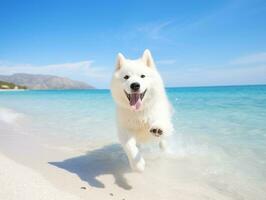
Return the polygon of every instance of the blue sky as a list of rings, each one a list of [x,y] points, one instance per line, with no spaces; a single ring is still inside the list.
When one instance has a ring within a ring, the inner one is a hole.
[[[117,53],[121,52],[128,58],[138,58],[146,47],[150,49],[167,86],[229,85],[236,84],[266,84],[266,1],[259,0],[225,1],[204,0],[192,1],[91,1],[80,0],[70,1],[49,0],[43,1],[26,1],[0,0],[0,74],[9,74],[19,72],[46,74],[54,74],[88,82],[99,88],[108,88]]]

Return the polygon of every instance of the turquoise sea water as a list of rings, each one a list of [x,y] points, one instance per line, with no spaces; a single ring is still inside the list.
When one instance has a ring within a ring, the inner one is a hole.
[[[265,190],[266,186],[266,86],[228,86],[226,87],[210,87],[176,88],[167,89],[167,93],[175,111],[173,118],[175,133],[170,141],[173,158],[176,162],[182,162],[175,165],[174,171],[179,171],[193,175],[193,179],[197,179],[217,190],[236,199],[247,199],[251,198],[262,199],[266,196]],[[71,90],[67,91],[30,91],[0,92],[0,121],[12,124],[12,116],[9,112],[17,113],[27,120],[27,126],[31,126],[32,134],[55,136],[59,137],[80,138],[84,141],[93,142],[116,142],[115,115],[115,106],[111,98],[109,90]],[[191,178],[191,176],[177,177],[182,180]]]

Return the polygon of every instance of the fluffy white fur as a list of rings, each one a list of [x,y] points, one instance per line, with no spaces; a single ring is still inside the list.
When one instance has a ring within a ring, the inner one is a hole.
[[[169,136],[173,131],[173,127],[171,121],[171,107],[168,100],[161,77],[157,70],[151,54],[149,50],[145,50],[142,57],[136,60],[132,60],[126,59],[120,52],[118,55],[116,67],[112,80],[111,87],[112,95],[117,105],[117,117],[118,137],[128,157],[132,169],[141,172],[145,169],[145,161],[139,151],[137,144],[143,143],[152,140],[157,140],[161,148],[165,150],[166,146],[165,137]],[[132,92],[130,85],[136,81],[140,84],[139,92],[142,93],[146,90],[145,95],[141,102],[141,105],[139,109],[132,109],[128,100],[126,93],[131,94]],[[160,134],[152,133],[154,129],[158,131],[160,129]],[[125,79],[126,74],[129,78]],[[144,79],[141,75],[145,75]]]

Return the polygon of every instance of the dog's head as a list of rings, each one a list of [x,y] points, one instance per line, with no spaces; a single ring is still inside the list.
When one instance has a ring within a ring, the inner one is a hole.
[[[116,67],[113,77],[111,87],[112,94],[114,99],[116,103],[125,108],[128,108],[134,111],[142,110],[149,101],[150,104],[151,96],[157,92],[154,92],[162,89],[163,84],[160,76],[156,69],[155,63],[149,50],[145,50],[142,57],[136,60],[132,60],[126,59],[120,52],[118,55]]]

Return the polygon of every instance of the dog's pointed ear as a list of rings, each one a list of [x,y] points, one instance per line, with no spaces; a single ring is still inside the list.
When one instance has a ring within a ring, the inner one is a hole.
[[[155,68],[155,64],[150,51],[147,49],[146,49],[143,54],[142,57],[142,59],[145,65],[152,68]]]
[[[124,64],[126,59],[125,58],[123,54],[122,53],[118,53],[117,57],[116,66],[116,70],[119,70]]]

